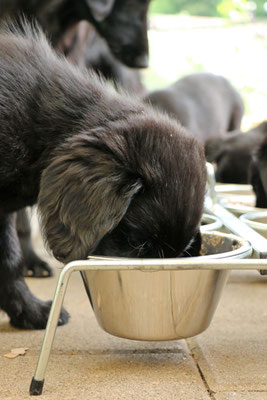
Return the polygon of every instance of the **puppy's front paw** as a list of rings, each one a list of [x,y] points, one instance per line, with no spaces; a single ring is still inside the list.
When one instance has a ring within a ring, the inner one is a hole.
[[[11,325],[17,328],[24,329],[45,329],[47,322],[51,306],[52,301],[43,302],[35,298],[35,301],[23,308],[19,314],[15,316],[14,315],[10,316],[10,321]],[[63,325],[67,323],[69,319],[69,314],[63,307],[59,317],[58,325]]]

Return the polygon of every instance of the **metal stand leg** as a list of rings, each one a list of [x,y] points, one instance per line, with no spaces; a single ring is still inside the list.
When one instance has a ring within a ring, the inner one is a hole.
[[[56,289],[47,324],[42,346],[36,370],[29,389],[30,395],[41,395],[43,389],[45,373],[47,367],[48,361],[56,330],[60,313],[69,279],[71,273],[77,270],[77,266],[71,263],[65,266],[61,272]]]

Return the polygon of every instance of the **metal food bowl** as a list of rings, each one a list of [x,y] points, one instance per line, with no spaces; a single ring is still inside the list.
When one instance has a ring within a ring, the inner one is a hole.
[[[89,298],[99,325],[110,334],[128,339],[158,341],[180,339],[194,336],[202,332],[209,326],[228,276],[229,271],[221,270],[197,270],[155,271],[149,272],[139,271],[83,271],[82,274]],[[221,259],[244,258],[251,254],[251,245],[246,241],[236,236],[217,232],[202,233],[202,257],[195,257],[195,259]]]
[[[222,195],[222,196],[239,195],[249,195],[253,194],[253,190],[252,185],[246,184],[230,184],[216,183],[215,188],[216,191],[219,197]]]
[[[217,194],[221,204],[229,211],[238,216],[239,216],[245,213],[261,211],[266,209],[256,208],[255,206],[256,202],[256,198],[251,185],[233,184],[217,184],[215,188]]]
[[[213,215],[204,213],[202,216],[201,223],[201,232],[205,232],[212,231],[220,230],[222,227],[222,221],[217,217]]]
[[[267,210],[260,212],[248,213],[241,216],[240,215],[240,220],[242,221],[266,238],[267,238]]]

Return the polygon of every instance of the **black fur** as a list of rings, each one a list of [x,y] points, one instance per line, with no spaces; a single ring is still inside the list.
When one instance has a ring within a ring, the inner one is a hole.
[[[115,87],[123,87],[131,93],[137,94],[141,96],[145,94],[145,88],[142,83],[139,70],[127,67],[114,57],[109,48],[105,40],[98,34],[93,25],[85,21],[82,21],[68,30],[56,48],[64,54],[69,61],[76,65],[92,69],[105,78],[112,81],[115,85]]]
[[[82,20],[86,20],[93,24],[99,33],[107,42],[113,54],[123,63],[131,67],[146,67],[148,62],[147,16],[149,0],[110,0],[102,2],[101,0],[9,0],[5,1],[1,0],[0,7],[0,18],[13,17],[18,16],[23,12],[27,18],[36,18],[51,41],[55,48],[61,41],[68,29],[77,23]],[[104,3],[108,7],[101,7]]]
[[[250,174],[250,178],[253,189],[256,195],[256,207],[267,208],[267,144],[266,139],[256,152],[253,154]]]
[[[249,183],[249,171],[253,153],[261,144],[267,135],[267,122],[265,121],[247,132],[243,132],[239,130],[231,132],[226,137],[210,140],[206,145],[205,150],[208,161],[217,163],[216,176],[217,182],[230,183],[245,184]]]
[[[121,18],[123,25],[128,17],[122,17],[126,9],[136,17],[130,23],[127,19],[128,30],[137,32],[131,36],[133,41],[138,39],[139,50],[128,55],[131,59],[132,64],[140,65],[140,55],[143,51],[142,46],[146,48],[144,59],[147,55],[146,16],[148,1],[136,3],[136,10],[133,11],[133,1],[124,2],[116,5],[113,11],[114,1],[88,0],[87,4],[84,0],[50,0],[46,1],[40,0],[10,0],[6,1],[0,0],[0,19],[4,19],[17,16],[19,17],[22,12],[28,17],[37,19],[44,29],[57,50],[65,53],[72,62],[92,68],[112,80],[133,92],[144,92],[138,71],[128,68],[115,58],[106,42],[97,32],[94,26],[102,23],[112,12],[117,14],[112,19]],[[20,241],[25,265],[25,275],[30,275],[34,277],[52,276],[52,269],[42,260],[35,253],[31,243],[29,222],[27,220],[27,215],[24,211],[23,219],[18,218],[20,231],[19,232]],[[118,22],[114,27],[107,25],[107,32],[104,27],[101,31],[104,38],[108,36],[112,39],[114,30],[118,30]],[[122,37],[117,37],[117,48],[120,49]],[[83,32],[84,25],[91,28],[85,36]],[[140,39],[139,30],[142,30],[143,43]],[[85,19],[90,20],[92,24],[86,21],[78,22]],[[99,22],[94,18],[94,14],[98,17]],[[133,49],[137,43],[132,43]]]
[[[22,252],[23,263],[24,269],[24,275],[32,277],[48,277],[53,275],[52,270],[48,264],[40,258],[35,252],[32,245],[31,236],[31,228],[28,213],[26,209],[22,209],[17,212],[16,226],[19,240]]]
[[[226,132],[235,129],[239,129],[244,110],[243,102],[240,96],[236,90],[226,78],[209,73],[201,73],[189,74],[166,88],[149,93],[144,100],[160,109],[165,111],[170,115],[179,120],[181,124],[187,128],[204,144],[210,139],[224,136]]]
[[[16,234],[14,213],[20,209],[38,202],[44,237],[55,257],[65,262],[77,259],[84,259],[90,254],[100,254],[114,256],[175,257],[181,254],[199,230],[206,181],[205,162],[202,146],[176,122],[127,96],[115,92],[99,80],[95,74],[82,71],[56,56],[51,49],[42,33],[35,33],[26,25],[24,34],[5,32],[0,33],[0,221],[0,262],[1,274],[0,305],[9,315],[13,325],[28,328],[42,328],[46,323],[49,305],[34,298],[23,281],[21,255],[18,238]],[[66,322],[67,316],[62,312],[61,323]]]

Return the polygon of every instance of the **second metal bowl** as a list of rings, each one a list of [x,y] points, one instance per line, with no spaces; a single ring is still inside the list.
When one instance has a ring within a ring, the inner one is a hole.
[[[212,216],[214,215],[204,213],[202,216],[201,223],[201,232],[216,231],[221,229],[223,224],[221,220],[215,216]]]
[[[250,212],[254,212],[264,210],[255,207],[256,200],[255,193],[254,193],[251,185],[231,184],[217,184],[215,188],[216,192],[221,203],[225,208],[237,216]]]
[[[243,214],[244,215],[240,216],[240,220],[242,221],[266,238],[267,238],[267,209],[266,211]]]

